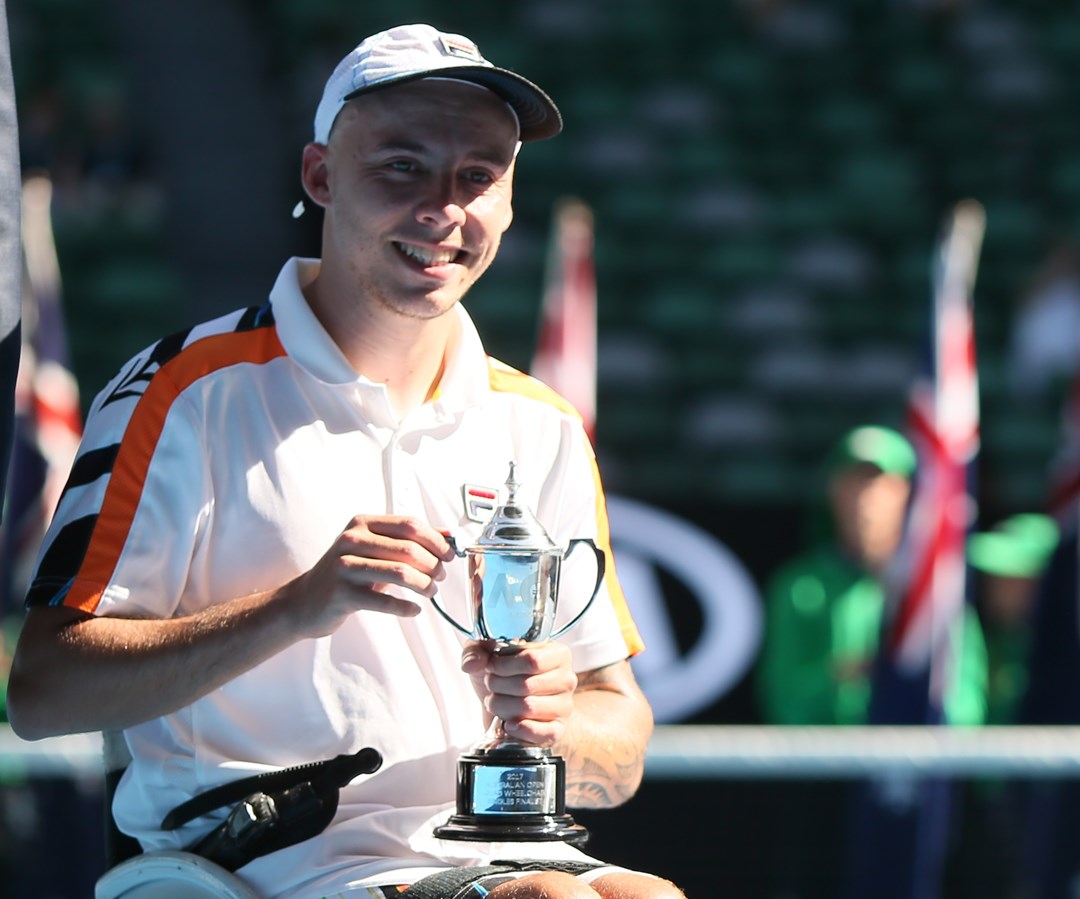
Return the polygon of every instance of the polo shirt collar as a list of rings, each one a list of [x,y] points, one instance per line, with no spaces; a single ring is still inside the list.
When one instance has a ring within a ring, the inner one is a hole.
[[[339,385],[370,385],[384,390],[357,373],[312,311],[302,291],[318,274],[320,263],[318,259],[293,257],[284,264],[270,293],[270,299],[280,341],[291,359],[323,383]],[[436,406],[448,411],[475,405],[490,387],[486,357],[480,337],[469,315],[459,302],[452,311],[459,319],[459,341],[448,360],[434,400]]]

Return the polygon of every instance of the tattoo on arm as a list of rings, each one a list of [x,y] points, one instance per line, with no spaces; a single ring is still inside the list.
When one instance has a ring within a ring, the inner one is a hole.
[[[572,806],[582,808],[601,808],[617,806],[630,798],[639,785],[643,769],[646,744],[652,722],[647,703],[633,679],[627,662],[579,674],[577,693],[582,714],[580,722],[567,748],[562,753],[567,765],[567,802]]]

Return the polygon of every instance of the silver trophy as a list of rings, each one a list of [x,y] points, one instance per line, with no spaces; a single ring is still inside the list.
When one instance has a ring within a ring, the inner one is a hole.
[[[573,538],[565,548],[555,545],[529,510],[516,499],[515,463],[510,462],[506,503],[497,509],[475,545],[454,552],[468,561],[470,627],[457,622],[433,597],[435,608],[450,624],[473,639],[492,641],[495,653],[519,652],[526,644],[558,637],[579,621],[598,595],[605,571],[604,554],[591,539]],[[511,738],[497,717],[480,745],[458,760],[457,812],[435,830],[436,837],[459,840],[510,841],[585,841],[588,830],[575,822],[565,809],[565,761],[547,748]],[[582,544],[590,547],[595,555],[597,572],[593,594],[573,620],[554,631],[561,563]]]

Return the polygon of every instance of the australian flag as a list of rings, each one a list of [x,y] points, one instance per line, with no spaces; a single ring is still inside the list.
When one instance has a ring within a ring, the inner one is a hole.
[[[929,338],[921,367],[909,393],[908,434],[917,454],[917,466],[901,545],[886,580],[886,602],[881,648],[874,667],[868,723],[879,725],[935,725],[945,723],[945,700],[957,663],[969,598],[965,542],[975,518],[973,471],[980,443],[978,390],[973,319],[973,287],[985,221],[983,207],[971,201],[959,204],[950,215],[935,260]],[[941,895],[941,879],[947,847],[949,784],[935,778],[912,778],[906,775],[870,780],[854,790],[847,897],[851,899],[934,899]]]

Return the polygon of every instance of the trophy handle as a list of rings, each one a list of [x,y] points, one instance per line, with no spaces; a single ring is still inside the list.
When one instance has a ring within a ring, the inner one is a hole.
[[[441,616],[454,627],[467,636],[471,638],[475,636],[473,632],[463,626],[458,622],[441,606],[434,594],[431,598],[432,604]],[[467,556],[465,552],[459,548],[454,537],[449,531],[444,530],[439,532],[446,538],[455,554],[459,558]]]
[[[567,550],[564,556],[564,561],[580,544],[588,545],[593,551],[595,555],[597,568],[597,575],[594,589],[589,599],[585,605],[571,621],[550,635],[550,639],[557,638],[575,625],[590,607],[597,596],[604,579],[606,564],[604,553],[591,538],[574,538],[569,541]]]
[[[431,596],[431,603],[440,615],[455,628],[470,638],[475,638],[474,633],[463,626],[458,622],[446,611],[442,607],[435,596]]]

